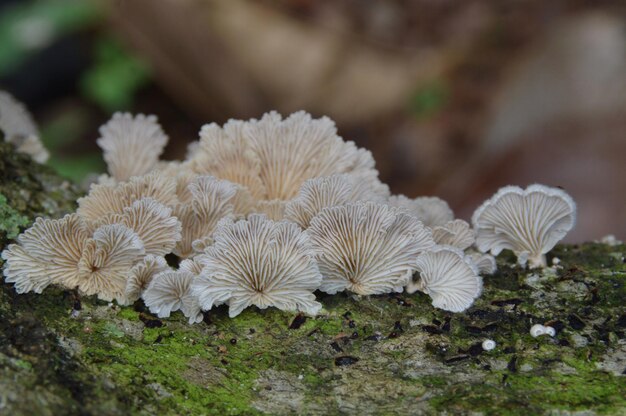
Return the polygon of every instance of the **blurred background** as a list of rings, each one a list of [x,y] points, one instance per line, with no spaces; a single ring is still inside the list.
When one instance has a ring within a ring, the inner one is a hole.
[[[578,226],[568,237],[569,241],[594,240],[611,233],[626,238],[626,1],[502,0],[115,0],[0,0],[0,89],[6,89],[31,109],[52,156],[49,164],[79,183],[91,173],[105,170],[96,144],[97,130],[117,110],[156,114],[170,137],[165,159],[181,158],[203,123],[257,117],[274,108],[285,115],[303,108],[316,116],[327,115],[337,121],[341,136],[373,151],[382,178],[394,192],[410,196],[437,195],[447,200],[459,217],[468,219],[475,208],[501,186],[509,184],[525,185],[536,182],[563,187],[579,204]]]

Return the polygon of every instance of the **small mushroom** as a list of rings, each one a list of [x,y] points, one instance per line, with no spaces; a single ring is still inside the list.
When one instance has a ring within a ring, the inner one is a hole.
[[[455,247],[445,246],[437,246],[421,254],[417,258],[416,264],[419,275],[419,281],[410,283],[406,289],[408,293],[413,293],[418,290],[427,294],[431,297],[433,306],[452,312],[461,312],[469,308],[482,291],[482,280],[474,263],[465,257],[463,252]]]
[[[224,180],[219,180],[210,176],[196,176],[189,185],[189,190],[191,194],[191,202],[177,205],[174,210],[174,214],[182,221],[182,240],[175,246],[174,253],[182,258],[187,258],[203,250],[212,243],[212,234],[220,220],[227,217],[232,217],[234,208],[232,203],[237,191],[236,185]]]
[[[496,348],[496,343],[495,341],[490,339],[487,339],[482,342],[482,349],[486,351],[490,351]]]
[[[391,206],[403,209],[409,214],[415,217],[429,227],[443,226],[454,219],[454,215],[447,202],[437,197],[420,197],[411,199],[403,195],[394,195],[389,198],[388,202]]]
[[[363,201],[323,209],[317,216],[313,218],[307,231],[310,235],[323,278],[320,290],[332,294],[345,290],[361,295],[368,295],[402,291],[402,287],[406,285],[416,268],[415,259],[419,253],[434,246],[431,232],[417,219],[397,209],[384,204]]]
[[[203,310],[208,310],[215,306],[226,302],[229,306],[229,316],[234,317],[241,313],[246,307],[254,305],[262,309],[272,306],[288,311],[298,310],[311,315],[317,314],[322,305],[316,301],[313,293],[319,286],[321,277],[308,236],[297,224],[287,221],[275,222],[262,215],[254,214],[246,220],[235,222],[228,218],[221,221],[213,235],[215,243],[194,259],[204,266],[199,276],[193,281],[193,289]]]
[[[80,259],[89,234],[81,218],[75,214],[69,214],[61,219],[54,220],[37,218],[34,224],[17,238],[17,244],[11,244],[2,253],[2,257],[5,261],[4,270],[5,282],[14,284],[17,293],[35,292],[40,293],[51,284],[57,284],[73,289],[77,284],[79,273],[77,266]]]
[[[550,337],[554,337],[556,334],[556,329],[550,326],[545,326],[545,334],[549,335]]]
[[[103,156],[111,176],[117,181],[128,181],[131,177],[145,175],[156,167],[159,157],[168,141],[168,138],[157,121],[156,116],[139,114],[133,117],[130,113],[122,113],[118,112],[105,124],[99,130],[101,136],[96,142],[103,150]]]
[[[304,229],[308,228],[312,219],[324,208],[342,205],[352,202],[363,201],[383,201],[388,193],[388,188],[375,178],[365,182],[347,174],[339,174],[327,177],[313,178],[304,182],[297,197],[288,202],[286,206],[285,217],[297,223]]]
[[[373,157],[369,151],[357,148],[353,142],[346,142],[338,135],[334,122],[326,117],[314,119],[308,113],[301,111],[292,114],[284,119],[276,111],[265,114],[258,120],[254,119],[247,121],[230,120],[222,127],[215,124],[204,125],[201,130],[199,143],[192,145],[186,164],[194,173],[213,176],[233,182],[241,187],[240,193],[248,204],[239,204],[247,210],[235,213],[245,215],[253,212],[266,214],[270,219],[277,220],[284,217],[287,202],[297,196],[301,186],[308,179],[329,176],[342,173],[353,176],[363,182],[372,181],[378,177]]]
[[[149,285],[155,275],[170,269],[166,261],[163,257],[152,255],[147,255],[139,262],[133,266],[129,273],[125,293],[126,303],[131,304],[140,298]]]
[[[481,275],[490,275],[494,273],[497,269],[497,264],[493,255],[476,252],[471,252],[465,255],[477,266],[478,270]]]
[[[435,226],[433,229],[433,238],[438,245],[446,245],[456,247],[461,250],[465,250],[474,244],[475,240],[475,234],[467,222],[459,219],[450,221],[441,226]]]
[[[202,321],[203,317],[196,297],[191,290],[192,283],[196,278],[195,274],[182,270],[176,271],[164,271],[154,276],[150,284],[143,294],[142,297],[147,307],[160,318],[164,318],[169,317],[171,313],[180,309],[189,320],[189,323],[197,323]]]
[[[485,252],[490,251],[492,255],[497,255],[504,249],[510,249],[516,254],[519,264],[524,265],[528,262],[530,267],[546,267],[545,254],[553,248],[567,233],[575,225],[576,211],[575,203],[569,195],[560,189],[547,187],[542,185],[532,185],[525,189],[514,186],[509,186],[502,188],[491,198],[483,203],[473,214],[472,222],[477,234],[476,245],[480,251]]]
[[[533,337],[537,337],[546,334],[546,327],[540,324],[534,324],[530,329],[530,335]]]
[[[45,163],[50,155],[43,145],[39,137],[38,129],[31,115],[26,109],[23,104],[19,102],[12,96],[8,93],[0,90],[0,129],[4,134],[4,140],[15,145],[18,152],[28,154],[38,163]]]

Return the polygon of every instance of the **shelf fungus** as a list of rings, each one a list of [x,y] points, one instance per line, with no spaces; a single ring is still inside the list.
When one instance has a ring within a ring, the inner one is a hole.
[[[185,270],[177,270],[179,271],[168,270],[157,274],[152,280],[147,289],[143,293],[142,297],[147,307],[160,318],[166,318],[170,316],[172,312],[180,310],[188,319],[190,324],[202,322],[203,316],[196,297],[192,292],[191,285],[198,278],[192,273]]]
[[[37,219],[34,225],[18,237],[18,244],[11,244],[1,255],[6,262],[4,273],[6,282],[15,284],[15,288],[18,293],[32,292],[41,293],[50,283],[70,289],[78,288],[81,293],[88,295],[96,294],[100,299],[107,300],[117,299],[121,304],[126,301],[125,293],[128,275],[133,265],[142,259],[145,253],[144,243],[133,230],[122,224],[108,224],[100,226],[91,234],[80,217],[75,214],[70,214],[58,220]]]
[[[497,255],[504,249],[511,249],[517,257],[520,265],[528,263],[531,268],[546,266],[545,254],[553,248],[574,226],[576,217],[576,205],[570,196],[560,189],[539,185],[532,185],[524,189],[514,186],[509,186],[502,188],[491,198],[483,203],[473,214],[472,222],[477,234],[476,245],[480,251]]]
[[[494,273],[497,269],[497,264],[494,256],[490,254],[486,254],[472,251],[468,253],[466,251],[466,257],[470,259],[476,266],[478,270],[481,275],[490,275]]]
[[[253,214],[247,220],[235,222],[227,218],[221,222],[214,233],[214,244],[206,249],[204,253],[195,258],[204,266],[200,275],[193,283],[193,289],[203,310],[210,310],[213,306],[225,303],[229,305],[229,316],[235,317],[248,307],[254,305],[262,309],[272,306],[282,310],[293,311],[298,310],[311,315],[317,314],[322,305],[316,301],[313,292],[318,288],[322,278],[314,258],[314,253],[308,236],[297,224],[283,220],[275,222],[260,214]]]
[[[433,247],[434,243],[431,233],[419,220],[388,205],[371,202],[357,202],[323,209],[311,222],[308,232],[312,240],[320,270],[324,278],[319,289],[332,294],[345,290],[361,295],[368,295],[402,291],[415,270],[415,259],[418,254]]]
[[[98,224],[103,218],[115,214],[123,214],[125,209],[132,206],[134,202],[143,198],[151,198],[167,207],[174,207],[178,202],[176,191],[176,182],[174,178],[168,177],[158,172],[153,172],[147,175],[132,177],[129,181],[113,184],[109,183],[99,184],[92,184],[88,194],[84,197],[78,199],[78,206],[77,213],[91,226]]]
[[[110,176],[117,181],[126,181],[135,176],[139,176],[149,173],[155,168],[164,148],[168,141],[168,137],[163,131],[157,120],[156,116],[139,114],[134,116],[129,113],[118,113],[114,114],[110,120],[99,129],[100,137],[96,142],[103,150],[103,156],[108,168]]]
[[[32,159],[39,163],[45,163],[49,157],[49,153],[40,140],[37,127],[31,115],[26,109],[23,104],[19,102],[7,92],[0,90],[0,130],[4,135],[4,140],[15,145],[17,152],[24,153],[30,155]]]
[[[174,253],[182,258],[187,258],[202,251],[212,243],[212,234],[218,223],[223,218],[232,217],[234,208],[232,203],[237,191],[236,185],[224,180],[219,180],[210,176],[198,176],[192,180],[188,187],[192,199],[187,203],[177,205],[174,210],[175,214],[182,221],[182,238],[174,249]]]
[[[345,174],[328,176],[306,180],[300,189],[298,196],[290,201],[286,207],[285,218],[295,222],[304,229],[308,228],[312,219],[324,208],[343,205],[353,202],[362,201],[374,201],[383,202],[389,193],[387,186],[381,183],[375,178],[365,182]]]
[[[482,291],[482,280],[476,267],[472,261],[466,258],[463,252],[455,247],[445,246],[438,246],[417,256],[416,266],[419,273],[419,280],[408,285],[406,289],[409,294],[419,290],[431,296],[433,306],[445,310],[453,312],[461,312],[469,308]]]
[[[374,159],[369,151],[359,148],[352,142],[346,142],[338,135],[334,122],[328,118],[313,119],[309,113],[299,111],[284,119],[276,112],[267,113],[259,120],[254,119],[247,121],[231,120],[222,127],[215,124],[204,125],[201,130],[199,143],[193,146],[186,164],[194,173],[213,176],[241,185],[240,193],[251,201],[247,208],[251,212],[264,213],[274,220],[283,218],[287,202],[298,195],[301,186],[308,179],[344,173],[366,181],[377,179]]]
[[[475,233],[467,222],[459,219],[445,223],[444,225],[433,227],[433,238],[438,245],[447,245],[455,247],[461,250],[465,250],[473,245],[475,241]]]
[[[454,220],[454,215],[447,202],[437,197],[419,197],[411,199],[403,195],[393,195],[388,200],[389,205],[400,208],[421,221],[428,227],[444,226],[449,222]]]
[[[125,291],[125,300],[128,305],[140,299],[152,280],[154,276],[164,271],[170,270],[170,269],[164,257],[152,255],[147,255],[139,262],[132,267],[129,273]]]

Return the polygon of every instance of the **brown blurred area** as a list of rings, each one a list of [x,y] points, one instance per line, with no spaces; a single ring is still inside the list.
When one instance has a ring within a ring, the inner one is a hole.
[[[260,116],[273,108],[284,114],[303,109],[317,116],[327,115],[337,122],[341,136],[373,151],[383,181],[388,182],[393,192],[410,196],[437,195],[447,200],[460,218],[468,219],[475,208],[502,185],[539,183],[563,187],[579,204],[578,227],[567,237],[571,241],[598,239],[609,233],[626,239],[626,99],[626,1],[551,1],[423,0],[407,1],[365,0],[262,0],[118,0],[105,2],[107,13],[103,30],[114,33],[130,51],[150,64],[152,83],[139,91],[130,111],[157,113],[171,139],[166,158],[181,158],[202,123]],[[95,140],[93,133],[84,140]]]

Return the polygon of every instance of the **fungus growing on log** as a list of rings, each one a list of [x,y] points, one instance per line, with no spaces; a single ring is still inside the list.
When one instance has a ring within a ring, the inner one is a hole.
[[[133,117],[130,113],[115,113],[110,120],[99,129],[101,137],[97,140],[97,144],[103,149],[103,156],[108,168],[109,174],[117,181],[126,181],[135,176],[140,176],[148,173],[156,167],[159,157],[168,141],[168,138],[157,121],[156,116],[139,114]]]
[[[419,281],[410,283],[407,287],[407,293],[413,293],[418,290],[427,294],[431,297],[433,306],[452,312],[461,312],[469,308],[482,291],[482,280],[476,267],[472,261],[466,258],[463,252],[456,248],[448,246],[437,246],[417,257],[416,267],[419,274]]]
[[[320,270],[324,278],[319,289],[332,294],[345,290],[361,295],[368,295],[402,291],[415,270],[415,259],[419,253],[434,246],[431,232],[417,219],[390,206],[371,202],[357,202],[323,209],[311,222],[308,232],[311,236]]]
[[[234,222],[230,219],[222,220],[213,235],[214,244],[206,249],[204,254],[197,256],[198,261],[204,266],[200,275],[193,283],[193,289],[203,310],[209,310],[215,305],[225,303],[229,304],[229,316],[236,316],[247,307],[254,305],[262,309],[272,305],[278,309],[293,311],[298,310],[314,316],[321,308],[321,304],[316,301],[312,292],[318,288],[322,278],[314,258],[314,254],[308,235],[300,229],[297,224],[286,221],[275,222],[263,215],[253,214],[246,220]]]
[[[476,245],[480,251],[497,255],[504,249],[511,249],[517,257],[520,265],[528,263],[531,268],[546,266],[545,254],[549,251],[573,228],[576,218],[576,205],[570,196],[562,190],[541,185],[532,185],[524,189],[514,186],[509,186],[502,188],[492,197],[481,205],[474,213],[472,219],[473,226],[477,234]]]

